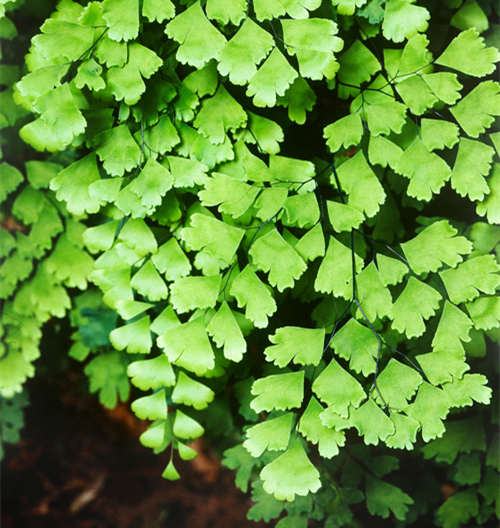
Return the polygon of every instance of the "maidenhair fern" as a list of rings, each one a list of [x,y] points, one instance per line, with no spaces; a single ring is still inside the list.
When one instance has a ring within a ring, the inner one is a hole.
[[[249,519],[269,521],[287,512],[278,527],[305,527],[311,517],[330,527],[347,525],[353,516],[349,506],[364,500],[369,513],[410,523],[430,506],[400,478],[385,478],[399,468],[406,449],[454,466],[451,475],[460,491],[438,509],[436,523],[454,528],[474,517],[480,523],[500,514],[493,490],[498,477],[497,436],[485,442],[486,413],[464,414],[461,408],[490,403],[494,375],[477,359],[486,356],[485,336],[498,343],[500,267],[497,254],[500,189],[499,147],[500,85],[492,76],[500,57],[493,20],[497,7],[490,1],[444,2],[429,6],[403,0],[279,0],[229,1],[111,0],[80,2],[62,0],[31,41],[24,76],[7,79],[5,122],[12,127],[22,117],[21,138],[39,152],[55,153],[49,161],[26,161],[24,174],[7,160],[1,165],[2,199],[9,207],[2,236],[3,347],[0,362],[1,395],[10,399],[34,373],[42,325],[51,317],[63,317],[75,299],[70,321],[78,329],[70,355],[86,363],[91,388],[109,408],[129,397],[130,383],[148,393],[131,403],[138,418],[153,421],[140,441],[157,452],[169,449],[172,456],[163,477],[177,479],[176,460],[197,456],[187,444],[209,431],[223,433],[238,444],[225,451],[224,464],[237,471],[235,484],[245,491],[253,487]],[[75,296],[72,289],[86,290],[88,279],[101,290]]]

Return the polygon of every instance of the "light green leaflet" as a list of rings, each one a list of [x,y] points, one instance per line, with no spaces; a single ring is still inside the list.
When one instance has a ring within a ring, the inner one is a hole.
[[[165,31],[168,36],[176,41],[180,44],[176,54],[177,59],[182,63],[191,65],[200,68],[211,59],[217,56],[226,42],[224,36],[210,23],[202,9],[199,2],[195,2],[192,6],[177,16],[172,21],[167,24]],[[191,28],[197,28],[197,31],[191,31]]]
[[[264,468],[261,473],[261,477],[263,481],[264,489],[267,493],[273,494],[279,500],[285,500],[293,501],[296,495],[306,495],[310,492],[317,491],[321,485],[319,478],[319,473],[308,458],[298,438],[287,451]]]

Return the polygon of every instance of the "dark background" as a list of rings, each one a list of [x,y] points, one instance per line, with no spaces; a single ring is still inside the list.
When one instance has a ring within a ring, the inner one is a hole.
[[[25,426],[21,433],[22,441],[16,445],[4,444],[5,454],[2,463],[2,493],[1,526],[5,528],[155,528],[167,526],[173,528],[261,528],[267,525],[247,520],[246,513],[252,504],[249,493],[245,495],[235,487],[233,471],[223,468],[208,446],[198,441],[194,447],[201,453],[193,462],[176,461],[176,466],[182,477],[181,481],[169,482],[161,477],[170,457],[168,451],[157,455],[140,444],[139,437],[148,425],[134,416],[127,404],[120,404],[110,412],[82,390],[85,376],[76,362],[70,362],[64,371],[30,380],[26,386],[30,395],[30,403],[25,409]]]

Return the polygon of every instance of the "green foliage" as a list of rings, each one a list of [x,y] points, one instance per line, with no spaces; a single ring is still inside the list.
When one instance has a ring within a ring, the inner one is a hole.
[[[260,457],[265,450],[280,451],[285,450],[289,441],[291,427],[293,423],[293,413],[288,413],[281,416],[253,426],[248,429],[246,433],[248,439],[242,444],[253,457]]]
[[[477,495],[473,487],[466,490],[455,494],[445,503],[440,507],[435,518],[441,527],[449,528],[458,527],[467,522],[470,518],[478,515],[479,511],[479,505]]]
[[[50,180],[61,169],[60,165],[47,162],[28,162],[25,166],[27,177],[4,161],[1,166],[8,184],[5,188],[5,202],[11,205],[8,218],[16,228],[10,233],[6,230],[2,230],[3,259],[0,268],[1,287],[0,297],[3,301],[0,393],[5,398],[10,398],[21,391],[26,378],[34,376],[33,362],[40,356],[39,348],[42,325],[52,317],[64,317],[71,306],[66,288],[86,289],[93,266],[93,260],[83,248],[82,234],[86,227],[59,206],[52,192],[48,189]]]
[[[404,520],[408,509],[407,504],[412,504],[413,500],[406,493],[402,492],[399,488],[381,480],[368,475],[367,477],[366,492],[367,507],[371,514],[375,514],[384,517],[388,517],[391,510],[397,519]]]
[[[496,8],[488,1],[427,3],[398,0],[270,0],[239,1],[109,0],[79,3],[63,0],[34,37],[22,69],[12,46],[5,52],[12,68],[2,78],[0,127],[40,152],[24,165],[6,148],[0,169],[2,210],[0,296],[3,301],[0,353],[0,396],[14,407],[40,353],[41,327],[67,314],[74,331],[70,357],[83,363],[90,388],[107,408],[129,399],[131,384],[145,393],[130,404],[138,418],[153,421],[140,441],[157,452],[170,448],[171,459],[162,476],[177,480],[176,457],[189,461],[197,455],[187,444],[207,432],[216,445],[223,435],[238,444],[225,450],[223,463],[236,471],[236,485],[253,492],[249,519],[269,521],[285,513],[277,527],[305,527],[311,517],[329,528],[357,523],[352,505],[362,502],[368,514],[396,518],[399,525],[433,522],[445,528],[494,520],[498,472],[487,406],[499,367],[490,351],[500,325],[498,239],[500,179],[497,124],[500,113],[500,86],[494,78],[500,56],[491,15]],[[433,460],[447,466],[457,491],[446,503],[404,478],[416,463],[432,469]],[[22,427],[19,412],[4,420],[13,431]],[[4,40],[16,39],[15,24]],[[16,2],[8,8],[17,22]]]
[[[252,402],[250,407],[258,413],[264,411],[270,411],[274,409],[281,410],[285,410],[291,408],[300,407],[303,399],[303,385],[304,371],[299,371],[276,375],[272,375],[258,380],[253,384],[252,391],[252,395],[257,396]]]
[[[101,354],[92,359],[85,367],[85,373],[90,377],[90,385],[89,389],[91,393],[99,391],[99,398],[102,404],[108,408],[114,408],[118,400],[126,401],[129,396],[130,385],[128,380],[127,373],[128,357],[116,351],[113,351],[108,354]]]
[[[1,422],[0,426],[1,430],[0,439],[1,437],[0,450],[0,460],[3,459],[4,453],[4,443],[16,444],[21,438],[20,433],[24,425],[24,421],[23,408],[29,404],[29,399],[26,393],[24,392],[15,395],[13,398],[1,398],[0,402],[2,407]]]

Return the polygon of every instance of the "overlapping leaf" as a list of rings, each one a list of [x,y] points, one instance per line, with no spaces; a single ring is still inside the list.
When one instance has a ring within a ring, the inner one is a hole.
[[[471,244],[464,236],[457,236],[457,230],[450,225],[447,220],[442,220],[433,223],[427,227],[413,239],[400,245],[401,246],[412,269],[418,274],[429,271],[436,272],[444,263],[453,268],[462,261],[463,257],[461,255],[468,254],[473,249]]]
[[[240,361],[247,349],[247,345],[240,327],[233,312],[229,307],[225,301],[207,326],[207,331],[219,347],[223,347],[225,357],[234,361]]]
[[[231,287],[230,292],[237,300],[238,306],[246,308],[245,315],[248,318],[259,328],[265,328],[268,324],[268,317],[272,316],[277,310],[277,306],[275,301],[269,290],[257,276],[249,264],[247,265],[241,273],[235,279]]]
[[[227,213],[236,218],[244,214],[253,203],[260,189],[256,186],[252,186],[220,173],[213,173],[211,178],[208,178],[205,182],[205,189],[199,192],[199,196],[202,204],[206,206],[218,206],[219,211]]]
[[[284,450],[288,445],[293,419],[293,413],[286,413],[280,417],[271,419],[253,426],[247,430],[246,434],[247,438],[243,445],[253,457],[260,457],[265,450],[280,451]]]
[[[493,123],[496,116],[500,115],[499,105],[500,99],[500,83],[493,81],[484,81],[478,85],[454,106],[450,108],[450,111],[464,131],[471,137],[476,138],[487,130]]]
[[[260,475],[263,481],[264,490],[268,493],[274,495],[276,499],[293,501],[296,495],[304,496],[311,492],[315,492],[320,488],[321,484],[318,471],[309,460],[300,441],[297,439],[285,452],[276,459],[263,468]]]
[[[500,283],[500,275],[498,275],[500,268],[492,255],[484,255],[469,259],[453,269],[446,270],[439,273],[444,283],[451,301],[457,304],[462,302],[471,301],[480,295],[481,292],[489,294],[493,294]]]
[[[343,41],[335,36],[338,30],[336,23],[330,20],[322,19],[313,19],[291,20],[283,19],[281,23],[283,30],[283,34],[288,53],[297,57],[300,74],[304,77],[314,80],[320,80],[324,77],[331,80],[340,67],[334,56],[334,52],[340,52],[343,46]]]
[[[360,86],[365,82],[369,81],[374,74],[381,70],[381,66],[375,55],[358,39],[350,46],[348,50],[339,57],[340,71],[338,72],[339,88],[339,97],[344,99],[351,95],[358,95]]]
[[[222,84],[213,97],[205,100],[194,122],[195,127],[204,135],[209,138],[212,143],[219,144],[223,142],[226,136],[227,131],[232,130],[232,131],[245,126],[247,119],[247,115],[243,108],[227,91]]]
[[[493,72],[495,67],[494,65],[500,58],[498,50],[493,47],[485,48],[483,39],[475,28],[470,28],[461,33],[454,39],[440,56],[436,60],[437,63],[476,77],[483,77]]]
[[[422,32],[426,30],[428,26],[428,21],[430,14],[426,8],[413,5],[403,0],[389,0],[386,5],[385,10],[384,19],[382,27],[384,37],[395,42],[401,42],[413,36],[418,32]]]
[[[268,361],[274,361],[277,366],[284,367],[292,360],[295,364],[306,365],[317,365],[323,355],[324,341],[324,329],[312,329],[297,327],[284,327],[278,329],[275,334],[270,336],[270,340],[274,345],[266,348],[264,352]]]
[[[108,70],[107,75],[107,83],[111,91],[115,96],[118,101],[123,100],[128,105],[133,105],[139,101],[146,88],[143,78],[149,79],[158,69],[162,65],[163,61],[151,49],[134,42],[128,46],[128,62],[122,67],[113,67]]]
[[[327,458],[331,458],[335,456],[339,453],[339,448],[345,444],[345,437],[344,433],[327,427],[321,422],[320,414],[325,410],[314,396],[313,396],[300,420],[298,427],[298,431],[308,440],[314,444],[318,444],[318,449],[321,456]]]
[[[196,213],[191,218],[191,226],[183,229],[181,235],[184,241],[194,250],[202,250],[213,258],[222,259],[227,266],[231,263],[243,237],[244,233],[241,229],[236,228],[209,216]]]
[[[201,7],[200,2],[195,2],[185,11],[175,17],[172,21],[167,24],[165,31],[168,36],[180,44],[176,54],[177,59],[182,63],[191,65],[197,68],[201,68],[207,62],[212,58],[216,58],[226,42],[225,38],[208,20]]]
[[[468,196],[469,200],[481,201],[485,198],[485,194],[489,194],[490,190],[484,177],[490,173],[491,166],[494,154],[494,150],[489,145],[476,141],[469,140],[461,137],[458,152],[451,177],[451,186],[462,196]]]
[[[334,237],[330,237],[328,248],[325,256],[320,266],[314,286],[317,291],[324,293],[332,293],[336,296],[349,297],[351,293],[348,287],[352,277],[352,257],[351,250],[345,246]],[[362,265],[362,259],[356,254],[354,254],[355,270],[360,272]]]
[[[169,361],[199,376],[203,375],[210,369],[214,368],[214,354],[209,341],[205,325],[200,317],[189,322],[171,327],[157,339],[158,346],[163,349]]]
[[[249,252],[255,265],[259,269],[269,273],[268,280],[271,285],[282,291],[287,288],[293,287],[295,280],[298,280],[307,267],[303,260],[293,247],[284,240],[277,230],[273,229],[268,233],[257,240],[251,247]]]
[[[274,44],[274,40],[270,34],[259,26],[248,17],[236,34],[231,40],[224,45],[218,57],[218,64],[217,68],[222,75],[228,75],[230,80],[233,84],[242,85],[247,83],[257,71],[257,65],[265,58],[271,50]]]
[[[408,338],[421,336],[425,331],[426,327],[424,321],[434,315],[439,306],[441,295],[434,289],[430,286],[412,276],[409,280],[402,293],[394,303],[391,313],[390,318],[393,319],[392,327],[402,333],[404,332]]]
[[[332,359],[327,367],[316,379],[313,384],[313,391],[321,401],[329,405],[334,412],[344,418],[347,418],[349,414],[349,406],[357,407],[365,399],[366,394],[361,385],[351,374],[341,367],[335,359]]]
[[[349,361],[349,367],[356,372],[367,376],[375,372],[376,368],[375,358],[377,357],[378,345],[378,341],[374,332],[367,327],[359,323],[356,319],[352,318],[336,333],[330,342],[332,349],[342,358]]]
[[[251,393],[255,396],[250,405],[256,412],[279,410],[285,410],[300,407],[304,396],[304,389],[303,385],[304,375],[304,371],[293,372],[268,376],[257,380],[253,384]]]
[[[298,74],[290,65],[282,53],[276,47],[256,73],[251,78],[248,85],[247,95],[253,98],[254,105],[258,107],[273,107],[276,103],[276,95],[283,96]]]
[[[368,164],[362,150],[340,166],[337,170],[337,174],[341,185],[342,190],[348,194],[348,198],[347,205],[359,210],[364,213],[367,217],[372,217],[378,212],[380,207],[385,202],[386,194],[381,184],[376,175]],[[332,184],[335,185],[335,183],[332,176]]]

